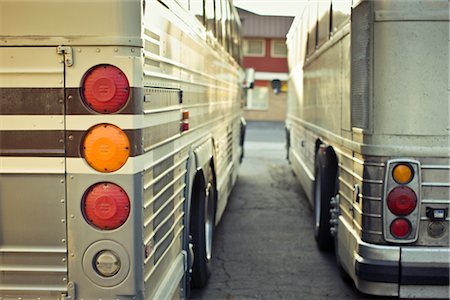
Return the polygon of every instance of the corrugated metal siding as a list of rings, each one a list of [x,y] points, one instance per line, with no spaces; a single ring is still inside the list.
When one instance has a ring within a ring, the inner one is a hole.
[[[252,13],[243,9],[237,8],[241,20],[242,26],[242,31],[243,37],[257,37],[280,38],[285,38],[288,31],[293,21],[294,17],[278,16],[264,16]]]

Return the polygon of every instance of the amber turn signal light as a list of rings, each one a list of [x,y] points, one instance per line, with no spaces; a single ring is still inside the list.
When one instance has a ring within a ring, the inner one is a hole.
[[[412,179],[414,174],[412,169],[410,165],[406,164],[399,164],[394,167],[393,172],[393,177],[395,181],[399,184],[405,184],[409,183]]]
[[[97,171],[106,173],[115,171],[121,168],[126,162],[130,154],[130,144],[127,136],[123,130],[111,124],[100,124],[91,128],[86,135],[83,143],[84,157],[88,164]]]

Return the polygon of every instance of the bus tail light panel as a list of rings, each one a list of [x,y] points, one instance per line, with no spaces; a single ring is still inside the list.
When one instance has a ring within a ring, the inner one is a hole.
[[[421,173],[420,172],[420,162],[413,160],[389,160],[386,165],[386,170],[383,200],[384,236],[386,241],[396,243],[412,243],[417,241],[420,218]]]
[[[126,228],[126,222],[131,218],[131,205],[130,198],[126,191],[120,186],[111,182],[99,182],[89,187],[84,193],[81,200],[81,212],[87,224],[102,232],[102,236],[97,236],[97,242],[89,246],[83,254],[83,271],[91,281],[100,286],[105,287],[112,287],[117,285],[124,281],[127,277],[130,269],[129,251],[122,245],[126,244],[120,236],[131,234],[130,228]],[[121,230],[121,234],[115,233],[116,229]]]

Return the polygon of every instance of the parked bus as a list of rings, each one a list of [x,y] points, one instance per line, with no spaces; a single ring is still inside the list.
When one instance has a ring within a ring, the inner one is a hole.
[[[375,295],[432,298],[449,298],[449,266],[450,260],[449,237],[450,176],[449,115],[449,1],[410,1],[310,0],[302,13],[297,16],[288,34],[288,56],[290,72],[287,119],[286,123],[288,158],[313,208],[315,238],[320,249],[335,249],[338,265],[354,282],[359,291]]]
[[[167,299],[186,298],[190,286],[199,287],[206,285],[210,272],[213,232],[225,209],[241,161],[245,123],[242,118],[242,84],[240,20],[230,0],[123,0],[57,1],[0,0],[0,299]]]

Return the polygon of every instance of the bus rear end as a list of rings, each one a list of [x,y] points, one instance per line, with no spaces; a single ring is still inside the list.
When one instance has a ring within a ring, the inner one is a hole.
[[[144,190],[143,167],[137,164],[137,157],[142,154],[142,88],[141,27],[142,3],[138,1],[15,1],[1,0],[0,5],[0,123],[0,299],[59,298],[83,299],[102,298],[127,299],[143,297],[143,265],[144,255],[142,217],[142,201]]]
[[[450,239],[449,238],[450,183],[449,130],[449,47],[449,1],[397,1],[393,0],[329,1],[310,0],[304,12],[297,17],[288,35],[289,57],[291,68],[287,124],[288,142],[288,158],[313,207],[315,237],[319,250],[335,249],[338,263],[352,279],[359,290],[367,294],[413,298],[449,298]]]
[[[341,165],[347,165],[340,174],[340,200],[342,213],[338,228],[340,238],[338,252],[342,257],[346,268],[353,277],[358,288],[366,293],[404,297],[445,298],[449,297],[449,269],[450,263],[449,232],[450,186],[448,74],[449,11],[447,1],[364,1],[352,10],[351,39],[351,109],[354,140],[361,143],[361,154],[355,155],[351,162],[342,156]],[[356,174],[349,182],[348,167]],[[353,232],[353,237],[349,237],[344,231]]]

